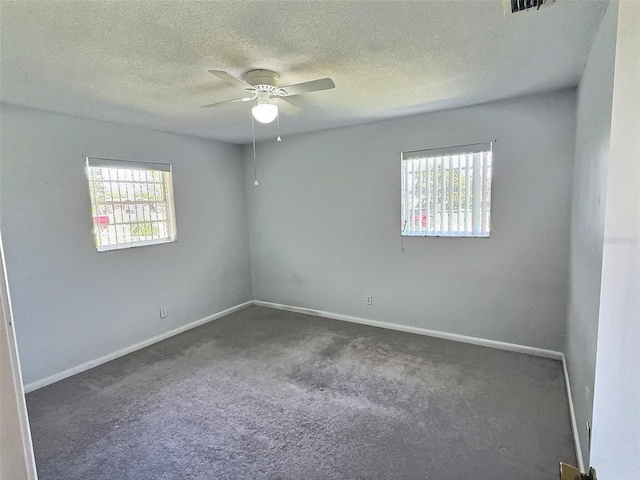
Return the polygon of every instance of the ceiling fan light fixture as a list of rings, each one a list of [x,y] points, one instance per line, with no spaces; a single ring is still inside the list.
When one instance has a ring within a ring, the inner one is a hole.
[[[278,114],[278,109],[277,105],[267,102],[260,102],[252,108],[252,114],[255,120],[261,123],[271,123],[277,118]]]

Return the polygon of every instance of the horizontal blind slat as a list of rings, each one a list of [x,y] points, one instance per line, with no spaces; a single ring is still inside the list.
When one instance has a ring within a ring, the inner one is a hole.
[[[491,142],[481,142],[483,143],[478,143],[448,147],[442,147],[431,149],[425,149],[409,151],[403,151],[403,160],[411,160],[414,158],[426,157],[424,158],[432,157],[430,158],[441,157],[450,155],[471,154],[478,153],[491,150],[492,146]]]
[[[86,162],[89,167],[104,168],[128,169],[145,170],[145,171],[152,170],[167,172],[172,172],[172,164],[156,163],[124,160],[108,159],[96,157],[86,157]]]

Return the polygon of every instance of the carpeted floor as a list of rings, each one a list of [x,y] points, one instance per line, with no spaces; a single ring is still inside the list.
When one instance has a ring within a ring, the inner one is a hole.
[[[558,479],[558,461],[576,463],[560,362],[449,341],[263,308],[254,306],[27,395],[39,480],[208,479],[428,479],[535,480]]]

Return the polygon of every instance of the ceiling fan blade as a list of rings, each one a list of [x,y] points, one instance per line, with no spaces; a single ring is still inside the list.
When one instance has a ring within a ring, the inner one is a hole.
[[[285,114],[290,116],[295,115],[301,112],[300,108],[285,100],[281,98],[273,98],[274,103],[278,106],[279,110]]]
[[[209,73],[233,85],[243,89],[253,89],[253,86],[231,75],[224,71],[214,70],[208,70]]]
[[[328,78],[321,79],[305,82],[287,86],[280,87],[280,90],[283,90],[287,96],[291,96],[296,95],[307,93],[335,88],[335,84],[332,79]]]
[[[239,102],[244,102],[249,101],[254,99],[254,97],[243,97],[245,98],[240,98],[218,102],[201,106],[200,108],[210,108],[226,104],[234,103]]]

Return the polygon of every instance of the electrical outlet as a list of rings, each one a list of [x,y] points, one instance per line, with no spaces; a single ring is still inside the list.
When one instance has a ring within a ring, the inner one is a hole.
[[[370,295],[366,295],[365,301],[367,305],[372,305],[372,296]]]
[[[167,312],[165,308],[160,308],[160,318],[166,318],[167,316]]]

